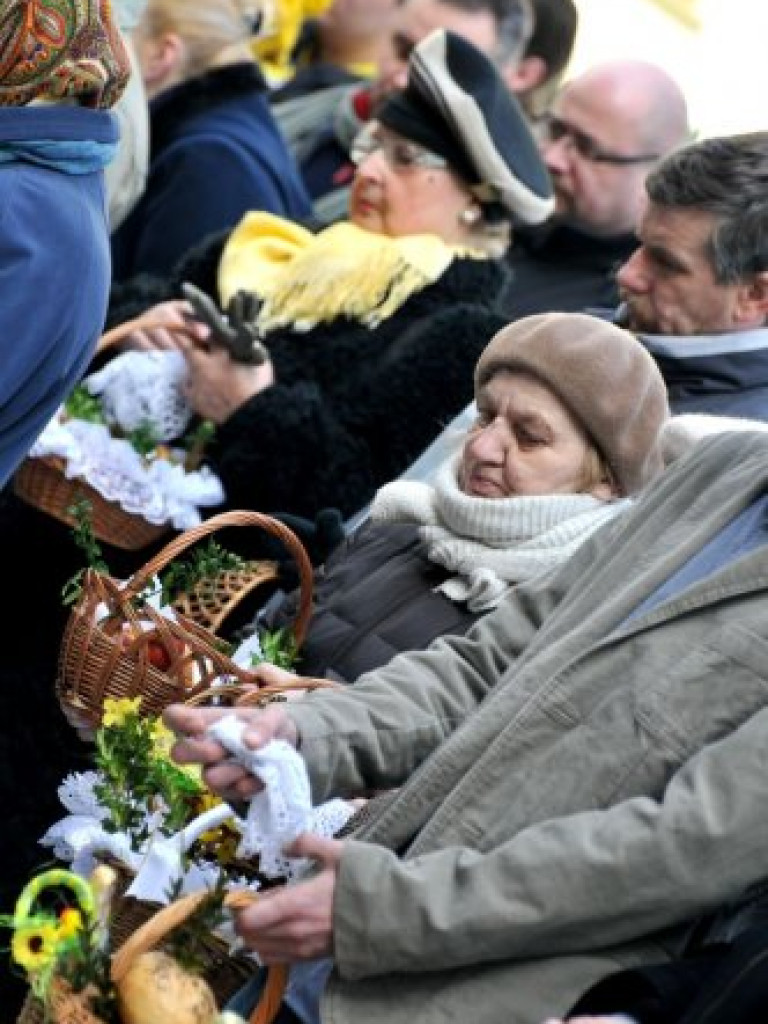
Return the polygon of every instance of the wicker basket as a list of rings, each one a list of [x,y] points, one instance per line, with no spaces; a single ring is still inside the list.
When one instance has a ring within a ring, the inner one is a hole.
[[[311,612],[313,576],[311,564],[298,538],[279,521],[255,512],[241,511],[221,514],[175,538],[125,584],[92,569],[85,574],[81,596],[70,615],[62,640],[56,686],[57,696],[68,719],[79,729],[93,729],[100,723],[105,698],[142,698],[141,714],[158,715],[168,704],[187,700],[209,691],[213,682],[224,678],[249,689],[260,685],[253,673],[240,667],[220,650],[220,642],[214,633],[183,615],[173,621],[146,605],[139,607],[135,599],[170,561],[202,537],[228,526],[256,526],[282,539],[298,565],[300,581],[300,605],[293,629],[297,647],[303,642]],[[161,668],[156,665],[158,645],[169,662]],[[227,607],[231,607],[234,595],[227,589]],[[228,687],[219,686],[214,692],[223,697]],[[106,614],[96,621],[99,606]]]
[[[65,474],[65,460],[56,455],[26,458],[14,476],[14,492],[22,500],[71,527],[78,525],[69,510],[80,500],[87,500],[90,505],[91,524],[95,537],[99,540],[125,550],[140,550],[169,532],[171,523],[154,524],[140,516],[127,512],[118,503],[110,501],[82,478],[68,478]]]
[[[92,528],[96,539],[125,550],[139,550],[171,531],[171,523],[153,524],[140,516],[126,511],[118,503],[110,501],[82,478],[69,478],[65,475],[66,461],[58,456],[26,457],[16,472],[13,482],[14,492],[20,499],[71,527],[77,524],[68,510],[79,500],[86,499],[91,505]],[[138,320],[131,320],[107,332],[100,338],[96,348],[97,353],[103,352],[128,337],[138,326]],[[155,326],[167,326],[161,321],[146,320],[140,324],[146,330]]]
[[[279,568],[276,562],[265,560],[247,562],[244,567],[222,571],[214,579],[203,579],[195,587],[171,603],[176,612],[217,634],[226,620],[240,602],[261,585],[279,580]]]
[[[173,930],[181,926],[206,897],[205,891],[188,895],[161,909],[149,910],[140,921],[136,920],[131,931],[124,930],[119,940],[113,934],[113,944],[116,950],[112,960],[111,975],[114,982],[119,982],[139,955],[157,946]],[[35,996],[29,993],[16,1024],[105,1024],[89,1008],[89,992],[74,993],[66,982],[55,978],[47,1010]],[[271,1024],[279,1009],[287,982],[287,969],[281,965],[269,969],[266,987],[259,1003],[250,1018],[250,1024]],[[225,955],[218,951],[216,960],[205,967],[204,975],[209,979],[216,978],[212,989],[220,1007],[248,978],[244,973],[239,979],[240,984],[228,994],[223,993],[218,975],[214,975],[215,970],[223,971]],[[249,891],[238,891],[225,896],[225,904],[233,909],[243,909],[258,900],[259,896]]]

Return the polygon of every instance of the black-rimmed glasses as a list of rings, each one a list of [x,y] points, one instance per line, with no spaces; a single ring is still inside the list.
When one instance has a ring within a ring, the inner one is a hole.
[[[619,154],[605,149],[594,139],[566,121],[554,115],[547,115],[541,122],[546,140],[554,143],[566,139],[580,156],[587,160],[597,163],[606,163],[618,165],[628,165],[652,162],[660,158],[660,154],[656,153],[635,154],[629,155]]]

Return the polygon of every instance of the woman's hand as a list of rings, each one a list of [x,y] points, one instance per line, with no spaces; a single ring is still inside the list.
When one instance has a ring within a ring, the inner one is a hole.
[[[258,749],[275,739],[284,740],[296,748],[298,741],[298,731],[293,721],[277,703],[262,709],[198,709],[179,704],[167,707],[163,715],[164,723],[179,737],[171,750],[172,758],[181,764],[196,763],[203,766],[203,776],[207,785],[227,802],[251,799],[254,794],[263,788],[263,784],[241,766],[230,761],[230,752],[206,734],[208,727],[225,716],[234,714],[247,725],[242,740],[250,749]]]
[[[163,350],[177,350],[183,348],[183,343],[205,345],[210,338],[210,330],[208,326],[192,318],[192,310],[190,305],[183,301],[168,301],[154,306],[136,319],[136,329],[122,342],[125,348],[142,351]]]
[[[304,833],[283,851],[291,857],[307,857],[319,863],[321,869],[309,880],[262,893],[256,904],[236,914],[235,929],[249,949],[255,950],[264,965],[315,959],[333,955],[333,904],[339,866],[344,848],[343,842]]]
[[[188,374],[184,387],[184,394],[190,405],[198,415],[217,424],[223,423],[242,405],[251,398],[275,383],[273,364],[269,360],[257,365],[251,365],[235,362],[226,349],[219,347],[209,348],[200,346],[188,338],[179,340],[178,348],[184,353],[187,362]]]

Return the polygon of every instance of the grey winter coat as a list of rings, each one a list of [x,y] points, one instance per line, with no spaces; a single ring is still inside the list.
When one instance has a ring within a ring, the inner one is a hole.
[[[675,955],[692,918],[737,896],[768,871],[768,545],[627,624],[630,612],[768,486],[768,437],[750,433],[720,435],[674,465],[635,508],[594,535],[563,568],[517,589],[463,638],[436,641],[426,652],[400,656],[347,691],[312,696],[291,706],[311,772],[315,799],[377,787],[402,787],[394,800],[346,842],[334,903],[334,971],[322,1000],[322,1020],[336,1024],[537,1024],[551,1014],[562,1014],[589,984],[619,968]]]

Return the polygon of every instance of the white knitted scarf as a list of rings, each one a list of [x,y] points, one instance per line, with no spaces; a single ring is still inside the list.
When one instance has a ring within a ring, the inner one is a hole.
[[[455,574],[436,589],[455,602],[465,602],[472,613],[483,613],[497,606],[511,585],[547,571],[568,558],[599,527],[631,505],[630,498],[607,502],[585,494],[527,496],[493,499],[468,496],[459,489],[457,475],[460,456],[456,455],[442,464],[435,475],[433,484],[409,481],[395,481],[379,490],[371,508],[371,518],[380,522],[410,522],[421,525],[420,534],[426,545],[428,558]]]

